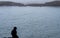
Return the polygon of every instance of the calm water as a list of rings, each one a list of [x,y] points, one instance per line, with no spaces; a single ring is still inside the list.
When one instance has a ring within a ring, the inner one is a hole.
[[[18,30],[17,28],[18,34],[18,36],[21,38],[60,38],[60,7],[0,7],[0,38],[6,37],[10,37],[12,35],[10,34],[12,29],[13,29],[14,26],[17,26]]]

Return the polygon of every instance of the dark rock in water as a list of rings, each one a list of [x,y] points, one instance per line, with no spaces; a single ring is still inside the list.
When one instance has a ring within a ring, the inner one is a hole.
[[[11,37],[2,37],[5,38],[13,38]]]

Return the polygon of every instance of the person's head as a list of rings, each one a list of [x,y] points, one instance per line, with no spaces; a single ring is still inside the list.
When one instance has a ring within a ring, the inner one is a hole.
[[[15,31],[17,28],[18,27],[14,27]]]

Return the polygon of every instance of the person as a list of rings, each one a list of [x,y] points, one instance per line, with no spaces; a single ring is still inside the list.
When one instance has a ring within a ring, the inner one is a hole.
[[[11,32],[12,38],[19,38],[17,35],[17,30],[16,32],[17,26],[16,28],[15,26]]]

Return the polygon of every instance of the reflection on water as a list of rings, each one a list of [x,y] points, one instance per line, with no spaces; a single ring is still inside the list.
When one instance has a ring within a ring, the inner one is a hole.
[[[11,34],[11,31],[15,25],[17,27],[18,35],[20,38],[60,38],[60,8],[58,7],[0,7],[0,38],[5,37],[10,37],[11,36],[10,32]]]

